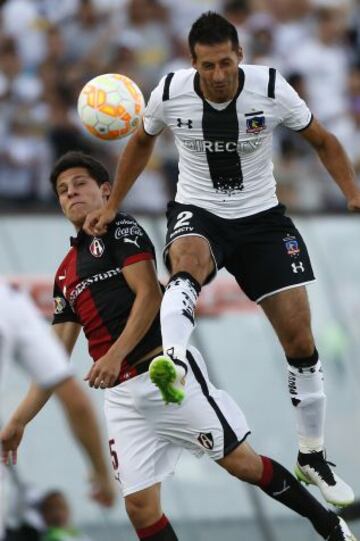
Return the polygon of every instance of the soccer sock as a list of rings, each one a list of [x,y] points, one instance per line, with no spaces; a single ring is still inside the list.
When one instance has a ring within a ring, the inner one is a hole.
[[[152,525],[146,528],[135,530],[140,540],[144,539],[147,541],[178,541],[178,538],[175,533],[173,529],[166,516],[163,514],[159,521]]]
[[[188,342],[195,325],[195,307],[201,288],[200,284],[188,273],[184,272],[180,272],[172,276],[168,284],[162,301],[160,313],[163,348],[165,353],[173,348],[172,356],[178,357],[182,360],[186,358],[186,351]]]
[[[263,464],[263,474],[258,486],[268,495],[294,511],[300,515],[309,519],[313,525],[315,529],[322,537],[327,538],[330,532],[337,523],[337,519],[336,515],[325,508],[281,465],[275,461],[267,457],[261,456]]]
[[[288,365],[288,388],[295,411],[297,431],[299,443],[300,452],[307,453],[314,451],[321,451],[324,447],[324,429],[326,406],[326,398],[324,390],[322,367],[316,348],[312,356],[305,358],[291,358],[287,357]]]

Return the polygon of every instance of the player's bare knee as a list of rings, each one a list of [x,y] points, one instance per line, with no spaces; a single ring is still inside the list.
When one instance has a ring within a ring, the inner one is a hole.
[[[313,338],[311,331],[304,330],[300,330],[295,332],[286,339],[285,339],[283,344],[286,356],[293,358],[303,358],[311,356],[314,352],[315,346]]]
[[[173,274],[180,272],[187,272],[201,284],[203,284],[207,277],[211,272],[213,263],[210,257],[198,254],[194,251],[186,251],[183,253],[178,253],[170,258],[171,260],[171,269]]]
[[[149,498],[141,492],[132,494],[125,497],[125,505],[127,514],[135,528],[144,528],[156,522],[161,517],[162,511],[161,513],[160,502],[155,498]]]
[[[261,459],[250,447],[244,448],[240,446],[218,462],[223,467],[233,476],[243,481],[256,484],[261,479],[263,466]]]

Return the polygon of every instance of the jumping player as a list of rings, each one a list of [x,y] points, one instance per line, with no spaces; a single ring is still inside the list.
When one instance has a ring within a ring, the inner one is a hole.
[[[305,285],[315,280],[306,245],[291,219],[284,214],[286,208],[278,202],[271,158],[273,131],[279,124],[295,130],[311,144],[326,168],[344,194],[350,210],[360,211],[360,193],[351,164],[338,140],[315,119],[302,99],[275,69],[264,66],[240,64],[243,56],[235,27],[219,14],[209,12],[202,15],[192,26],[189,36],[189,46],[194,68],[179,70],[164,77],[152,93],[143,118],[143,124],[129,141],[120,158],[114,188],[106,207],[88,216],[84,228],[89,234],[103,234],[124,197],[148,162],[157,136],[167,127],[172,131],[179,154],[179,176],[175,201],[168,204],[168,227],[164,257],[171,275],[161,306],[162,344],[167,357],[161,356],[153,366],[152,376],[167,401],[180,402],[185,394],[179,383],[187,372],[179,364],[184,363],[188,342],[194,326],[194,311],[201,287],[212,279],[219,268],[224,267],[232,274],[249,298],[261,306],[272,325],[283,348],[287,360],[290,396],[295,411],[299,450],[296,472],[300,480],[318,485],[326,501],[338,506],[350,505],[354,497],[352,489],[336,476],[325,459],[324,445],[325,397],[321,364],[312,333],[310,310]]]
[[[178,538],[162,510],[160,500],[161,483],[174,469],[182,449],[187,449],[196,454],[206,454],[231,474],[240,479],[258,486],[267,494],[310,520],[318,534],[329,541],[355,541],[344,521],[318,503],[286,469],[271,459],[257,455],[246,441],[250,433],[244,414],[227,393],[215,388],[209,380],[204,360],[196,349],[190,347],[186,354],[188,368],[186,397],[181,405],[171,404],[165,407],[161,395],[149,378],[149,367],[154,357],[161,352],[159,311],[162,295],[154,267],[154,248],[143,228],[129,215],[118,212],[103,238],[87,236],[81,228],[88,213],[102,207],[111,193],[108,173],[99,162],[78,153],[69,153],[54,166],[51,178],[64,214],[76,228],[77,236],[71,239],[71,248],[56,273],[54,290],[55,304],[54,326],[70,353],[81,326],[87,338],[90,354],[95,361],[86,378],[91,387],[105,389],[105,413],[109,437],[109,443],[115,475],[122,489],[128,514],[139,538],[149,541],[174,541]],[[20,404],[16,419],[29,416]],[[35,403],[39,406],[43,400],[39,390]]]

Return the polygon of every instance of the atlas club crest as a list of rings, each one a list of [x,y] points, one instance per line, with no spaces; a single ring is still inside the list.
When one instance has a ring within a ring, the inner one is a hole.
[[[103,254],[105,250],[105,246],[101,238],[94,237],[89,247],[89,250],[92,255],[97,258],[100,258]]]

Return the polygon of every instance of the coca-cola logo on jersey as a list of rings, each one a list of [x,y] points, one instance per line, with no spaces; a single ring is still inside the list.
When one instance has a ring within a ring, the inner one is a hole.
[[[115,231],[115,239],[119,240],[123,238],[124,237],[132,237],[143,236],[143,232],[141,228],[136,224],[133,225],[124,227],[118,227]]]
[[[105,246],[102,240],[103,239],[97,238],[95,237],[92,241],[89,247],[90,252],[93,256],[98,258],[102,256],[105,250]]]

